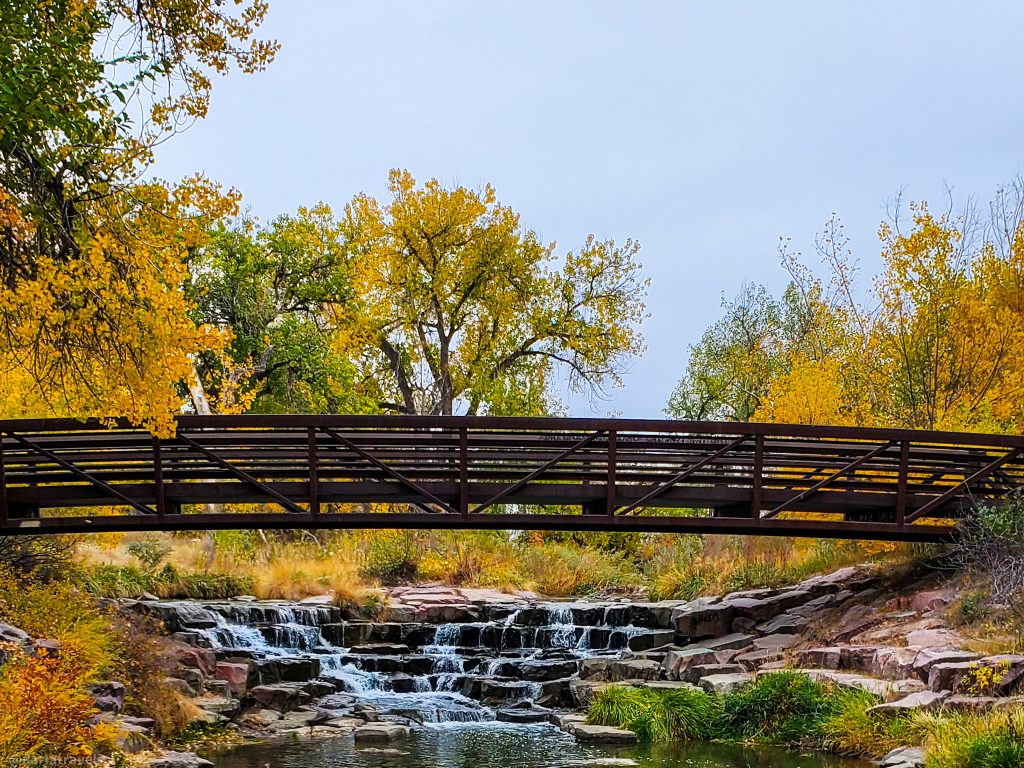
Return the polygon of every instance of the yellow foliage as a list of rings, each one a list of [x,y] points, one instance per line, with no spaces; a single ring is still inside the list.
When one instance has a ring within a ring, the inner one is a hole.
[[[29,756],[90,757],[99,748],[111,745],[116,734],[114,727],[107,723],[91,724],[97,713],[91,696],[83,689],[93,671],[82,657],[63,647],[59,655],[28,656],[18,651],[0,670],[0,758],[21,758]]]

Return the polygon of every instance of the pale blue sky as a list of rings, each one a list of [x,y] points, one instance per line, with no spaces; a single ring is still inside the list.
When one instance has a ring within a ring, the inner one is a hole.
[[[323,200],[339,208],[358,191],[382,195],[389,167],[407,167],[415,176],[478,186],[490,181],[530,228],[567,250],[586,236],[639,239],[651,285],[646,355],[633,364],[625,386],[604,403],[570,398],[571,415],[658,416],[685,363],[686,349],[719,314],[721,294],[734,295],[744,281],[785,284],[775,251],[780,235],[790,236],[806,254],[829,212],[839,211],[865,267],[878,263],[874,234],[888,198],[903,187],[910,198],[939,198],[947,181],[959,195],[987,199],[996,185],[1021,171],[1023,149],[1024,2],[867,1],[847,2],[588,2],[563,0],[499,2],[273,0],[265,31],[283,44],[276,62],[262,75],[218,81],[210,117],[160,149],[156,173],[172,179],[199,170],[242,191],[252,212],[264,218]]]

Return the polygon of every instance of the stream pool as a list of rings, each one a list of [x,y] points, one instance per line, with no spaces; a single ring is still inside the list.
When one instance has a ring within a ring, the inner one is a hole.
[[[630,766],[649,768],[828,768],[866,768],[870,763],[821,754],[803,754],[793,751],[769,748],[748,748],[730,745],[688,744],[672,747],[641,746],[624,748],[587,746],[551,725],[519,725],[491,722],[487,723],[443,723],[416,729],[408,739],[387,744],[355,745],[350,734],[323,740],[303,740],[245,745],[206,755],[219,768],[568,768]]]

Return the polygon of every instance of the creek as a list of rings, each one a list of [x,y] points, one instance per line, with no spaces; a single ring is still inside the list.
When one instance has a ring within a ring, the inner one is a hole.
[[[583,745],[551,725],[522,725],[503,723],[461,723],[429,726],[415,730],[407,740],[369,747],[356,745],[350,735],[318,741],[302,740],[275,744],[267,743],[246,745],[206,756],[219,768],[568,768],[628,766],[647,768],[850,768],[869,768],[870,763],[827,755],[809,754],[774,748],[748,748],[731,745],[695,744],[664,746],[605,747]]]

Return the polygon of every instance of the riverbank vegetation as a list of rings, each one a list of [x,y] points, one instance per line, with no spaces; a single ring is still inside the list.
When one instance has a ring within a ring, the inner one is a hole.
[[[724,695],[715,695],[696,688],[668,690],[613,685],[597,692],[587,714],[589,723],[631,729],[644,741],[708,740],[826,750],[837,753],[877,759],[896,748],[919,744],[926,750],[926,768],[1015,768],[1024,762],[1024,707],[1019,705],[977,714],[914,711],[910,712],[869,711],[883,700],[869,693],[815,680],[801,673],[781,671],[761,674],[752,682]]]
[[[852,563],[898,556],[895,551],[878,552],[873,545],[848,542],[779,539],[755,543],[741,538],[629,534],[611,535],[486,532],[421,532],[384,530],[355,532],[280,533],[256,531],[207,534],[116,534],[81,542],[75,551],[76,577],[85,590],[100,597],[135,597],[146,592],[161,597],[217,598],[249,593],[262,598],[298,599],[330,592],[340,604],[361,602],[379,586],[422,583],[536,592],[554,598],[616,592],[659,599],[685,599],[743,589],[780,586]],[[902,558],[915,557],[912,547],[901,547]]]

